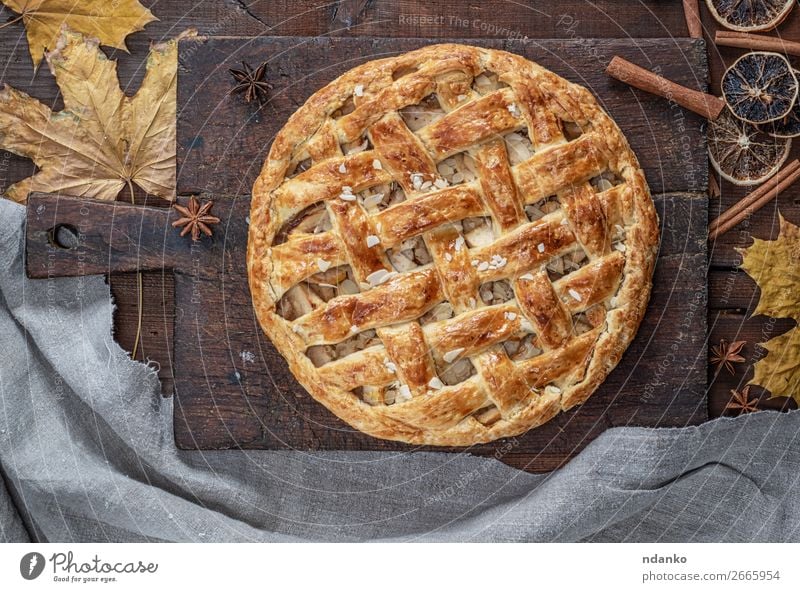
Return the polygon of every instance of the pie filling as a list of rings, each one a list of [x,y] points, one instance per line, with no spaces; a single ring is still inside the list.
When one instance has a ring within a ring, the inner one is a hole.
[[[288,321],[294,321],[337,297],[361,292],[350,265],[341,265],[316,273],[289,289],[280,300],[276,308],[279,315]],[[418,191],[433,191],[476,181],[479,173],[473,156],[468,152],[460,152],[437,163],[438,180],[419,182]],[[317,368],[383,343],[374,329],[366,329],[335,344],[309,346],[305,353]],[[320,234],[330,231],[332,226],[328,211],[322,203],[307,207],[283,226],[275,240],[276,245],[306,234]],[[385,252],[393,272],[406,273],[431,264],[433,260],[422,235],[409,238]],[[489,215],[451,221],[470,250],[491,246],[499,237]],[[356,194],[356,199],[368,214],[376,214],[406,200],[405,192],[397,182],[374,186]],[[544,350],[530,324],[525,329],[498,343],[512,361],[518,362],[538,357]],[[476,374],[476,369],[467,356],[448,363],[440,355],[433,355],[434,367],[442,387],[459,385]],[[352,392],[371,405],[391,405],[413,398],[398,379],[382,387],[356,387]],[[411,131],[421,130],[446,114],[432,94],[418,104],[401,110],[401,115]],[[551,282],[555,281],[583,268],[590,261],[583,248],[576,248],[560,256],[551,257],[544,267]],[[526,130],[522,129],[501,136],[512,167],[533,157],[534,149]],[[478,291],[481,303],[487,306],[514,303],[514,291],[509,278],[482,283]],[[604,324],[607,307],[601,303],[571,317],[573,335],[581,335]],[[557,195],[552,195],[524,206],[526,221],[535,222],[562,209]],[[450,320],[457,316],[450,302],[445,300],[436,304],[419,317],[418,322],[423,329],[430,324]],[[618,185],[623,181],[610,171],[589,179],[590,184],[598,194]],[[488,426],[501,417],[495,405],[489,405],[473,413],[474,418]],[[482,95],[500,88],[495,77],[483,76],[476,77],[473,89]],[[582,129],[575,123],[563,123],[565,141],[574,140],[582,135]],[[342,145],[343,153],[372,148],[368,140]],[[310,158],[297,164],[296,174],[313,166]],[[354,109],[349,102],[336,115],[345,115]]]

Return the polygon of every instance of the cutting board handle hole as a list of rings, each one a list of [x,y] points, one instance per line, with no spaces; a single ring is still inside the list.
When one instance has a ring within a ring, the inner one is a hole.
[[[79,236],[78,231],[74,226],[67,224],[59,224],[48,231],[48,235],[50,244],[59,248],[68,250],[73,249],[79,245]]]

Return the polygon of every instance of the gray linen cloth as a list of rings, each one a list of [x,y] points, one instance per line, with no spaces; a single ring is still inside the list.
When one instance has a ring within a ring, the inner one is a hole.
[[[800,413],[760,413],[683,429],[610,428],[562,470],[546,475],[531,475],[508,467],[497,460],[450,454],[315,453],[250,451],[186,452],[174,448],[171,425],[172,402],[161,397],[157,377],[150,367],[131,361],[112,339],[112,300],[103,277],[27,280],[23,269],[24,208],[0,199],[0,403],[0,540],[61,542],[150,541],[456,540],[460,541],[800,541],[800,496],[796,490],[800,476]]]

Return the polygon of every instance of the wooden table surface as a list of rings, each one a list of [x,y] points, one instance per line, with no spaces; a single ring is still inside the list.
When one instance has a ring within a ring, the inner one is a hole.
[[[195,27],[200,34],[212,36],[306,35],[355,36],[366,35],[396,37],[550,38],[573,39],[620,37],[643,39],[639,64],[653,69],[659,65],[648,61],[647,38],[687,37],[681,2],[657,0],[562,0],[558,2],[492,2],[466,3],[459,0],[344,0],[336,2],[277,0],[219,0],[188,3],[175,0],[140,0],[160,19],[127,39],[130,55],[105,48],[117,60],[121,82],[131,95],[141,82],[149,42],[171,37],[187,27]],[[750,316],[757,302],[757,287],[737,266],[740,259],[734,248],[750,245],[751,237],[775,238],[778,227],[778,210],[794,224],[800,224],[800,185],[796,186],[710,246],[708,273],[709,299],[709,343],[718,343],[720,338],[748,340],[744,352],[748,360],[734,377],[724,373],[717,376],[709,369],[709,416],[720,416],[729,397],[730,389],[744,384],[753,372],[748,365],[764,354],[756,345],[791,328],[792,321]],[[174,286],[171,272],[144,273],[142,337],[137,358],[159,364],[164,393],[172,393],[171,350]],[[22,24],[14,24],[0,31],[0,81],[25,91],[57,109],[62,107],[53,79],[44,66],[34,75]],[[132,349],[137,321],[136,276],[123,273],[109,278],[116,303],[115,335],[123,348]],[[31,162],[0,150],[0,191],[35,171]],[[719,92],[719,80],[724,68],[744,51],[709,45],[713,92]],[[746,191],[722,183],[722,198],[711,200],[711,217],[735,203]],[[800,8],[795,10],[777,32],[786,39],[800,40]],[[764,408],[795,407],[792,400],[776,399],[761,401]],[[708,40],[717,28],[704,6],[701,7]],[[0,9],[0,23],[12,16],[6,9]],[[143,196],[136,196],[139,202],[154,203]],[[800,154],[796,145],[792,157]]]

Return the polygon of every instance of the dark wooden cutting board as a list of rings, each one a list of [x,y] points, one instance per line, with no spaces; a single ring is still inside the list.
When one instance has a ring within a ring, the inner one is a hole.
[[[426,45],[419,39],[261,37],[257,38],[211,38],[181,43],[178,82],[178,192],[182,203],[193,193],[215,201],[214,213],[222,219],[212,238],[194,244],[169,225],[178,216],[173,210],[45,195],[31,195],[28,211],[27,266],[31,278],[168,268],[175,274],[174,360],[175,436],[177,446],[186,449],[366,450],[409,451],[421,448],[379,440],[354,431],[310,398],[289,373],[284,361],[262,334],[252,310],[245,269],[250,189],[277,131],[312,92],[359,63]],[[592,90],[623,129],[646,172],[661,221],[662,239],[650,306],[636,338],[616,370],[586,404],[519,438],[468,448],[469,453],[492,456],[525,470],[542,471],[557,467],[611,426],[681,426],[706,420],[706,290],[707,164],[702,120],[671,103],[633,91],[603,75],[604,66],[614,54],[662,72],[667,78],[704,91],[708,75],[703,41],[685,39],[657,40],[576,40],[474,40],[474,44],[517,52]],[[274,85],[270,101],[261,107],[229,93],[233,82],[227,70],[243,61],[255,65],[268,61],[268,81]]]

